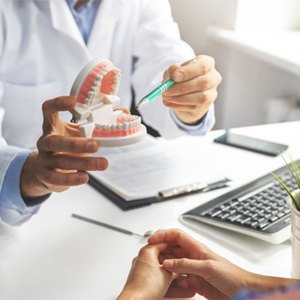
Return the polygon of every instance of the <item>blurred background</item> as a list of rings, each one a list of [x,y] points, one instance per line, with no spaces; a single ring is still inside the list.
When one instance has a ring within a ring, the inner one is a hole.
[[[192,46],[197,54],[206,54],[215,57],[217,69],[222,73],[223,81],[219,89],[219,95],[215,105],[217,122],[215,128],[227,128],[295,120],[300,120],[300,0],[170,0],[174,18],[179,25],[182,37],[186,41]]]

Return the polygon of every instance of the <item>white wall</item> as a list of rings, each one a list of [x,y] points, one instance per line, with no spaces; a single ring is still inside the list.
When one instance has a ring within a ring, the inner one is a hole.
[[[290,96],[300,97],[300,79],[297,77],[248,55],[216,43],[209,39],[206,32],[209,26],[216,25],[220,25],[225,28],[231,29],[235,28],[237,0],[170,0],[175,20],[179,23],[183,39],[190,43],[197,54],[201,53],[210,55],[215,58],[217,68],[223,76],[223,81],[219,89],[219,96],[216,102],[216,111],[217,123],[215,128],[226,128],[261,124],[266,122],[266,116],[265,109],[266,99],[275,97]]]
[[[236,23],[236,29],[246,31],[255,31],[268,30],[270,31],[286,29],[300,29],[300,20],[299,16],[300,6],[300,0],[238,0],[238,13]]]
[[[170,0],[175,20],[179,23],[182,36],[185,40],[191,43],[198,54],[209,50],[209,40],[207,39],[206,32],[208,26],[215,25],[219,25],[232,30],[235,26],[235,19],[237,0]]]

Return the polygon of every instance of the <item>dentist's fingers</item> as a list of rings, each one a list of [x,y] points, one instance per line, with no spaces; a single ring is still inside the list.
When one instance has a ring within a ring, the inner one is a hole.
[[[75,172],[69,173],[59,172],[55,170],[46,170],[48,171],[39,173],[38,177],[41,183],[43,183],[46,188],[50,191],[60,192],[72,186],[76,186],[84,184],[88,182],[89,177],[87,173],[85,172]]]
[[[83,138],[79,137],[70,137],[58,135],[52,135],[50,134],[46,136],[43,136],[38,140],[37,147],[40,151],[54,152],[87,153],[94,153],[98,151],[100,146],[99,142],[94,139]]]
[[[215,62],[213,58],[209,56],[204,55],[200,55],[188,63],[180,66],[176,65],[171,65],[168,70],[169,75],[173,78],[175,82],[181,82],[191,80],[195,78],[206,74],[211,70],[215,68]]]
[[[214,70],[204,75],[199,76],[190,80],[179,82],[170,87],[163,95],[165,97],[171,97],[187,95],[187,94],[200,92],[200,93],[216,87],[215,86],[217,81],[216,76],[216,72],[218,72]]]
[[[76,101],[75,97],[69,96],[62,96],[56,98],[45,101],[42,106],[43,116],[44,120],[43,125],[43,130],[44,134],[51,133],[52,127],[56,120],[58,119],[60,110],[61,111],[69,111],[76,106]]]
[[[55,169],[66,170],[66,171],[70,170],[93,171],[98,171],[96,170],[102,171],[106,170],[108,166],[108,162],[106,158],[102,157],[93,157],[85,156],[87,157],[82,156],[78,157],[75,156],[56,154],[52,155],[50,155],[44,162],[44,166],[49,169]]]

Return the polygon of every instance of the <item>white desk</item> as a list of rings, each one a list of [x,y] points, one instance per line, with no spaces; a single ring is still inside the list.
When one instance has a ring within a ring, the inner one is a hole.
[[[62,194],[53,194],[35,217],[19,228],[11,228],[0,224],[0,299],[65,299],[102,299],[106,300],[115,299],[125,282],[133,258],[137,253],[143,242],[137,238],[120,233],[71,218],[70,214],[75,213],[142,233],[150,229],[173,227],[181,228],[237,264],[252,271],[281,276],[290,276],[291,263],[290,242],[279,245],[273,245],[234,233],[207,226],[201,224],[201,232],[190,229],[179,223],[177,219],[180,214],[228,190],[232,187],[204,194],[198,194],[124,212],[92,188],[88,185],[70,189]],[[194,142],[199,140],[199,154],[205,157],[204,161],[223,170],[223,173],[234,179],[233,185],[235,186],[278,167],[283,164],[281,157],[275,158],[212,143],[212,138],[221,132],[212,132],[204,138],[190,138]],[[295,159],[300,157],[300,122],[269,125],[236,130],[250,135],[290,144],[289,151]]]

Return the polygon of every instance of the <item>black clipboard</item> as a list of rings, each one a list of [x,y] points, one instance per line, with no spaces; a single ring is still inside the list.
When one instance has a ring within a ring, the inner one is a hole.
[[[118,206],[123,210],[127,210],[144,206],[180,197],[185,195],[190,194],[201,192],[205,192],[216,189],[226,187],[230,179],[226,178],[219,178],[215,181],[208,183],[209,184],[203,183],[194,183],[191,185],[187,185],[180,187],[170,189],[165,191],[159,192],[155,195],[151,197],[135,199],[133,200],[127,200],[121,196],[110,189],[93,176],[94,175],[89,174],[89,184],[106,197]]]
[[[155,196],[147,198],[137,199],[128,201],[110,189],[100,182],[100,181],[90,174],[89,175],[89,181],[88,183],[92,186],[98,191],[118,206],[122,209],[124,210],[128,210],[134,208],[136,208],[152,204],[152,203],[162,201],[162,200]]]

